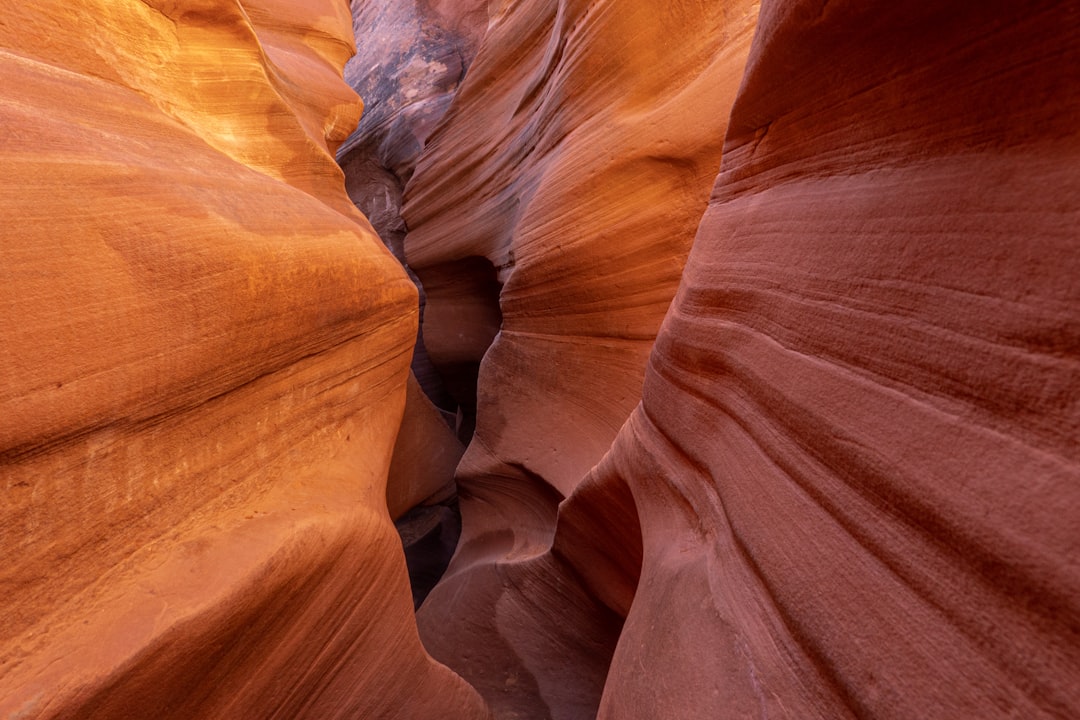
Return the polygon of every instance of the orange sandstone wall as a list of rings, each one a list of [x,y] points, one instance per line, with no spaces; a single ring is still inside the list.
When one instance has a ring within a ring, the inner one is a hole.
[[[465,515],[464,545],[418,616],[426,645],[479,688],[499,717],[1069,718],[1080,714],[1080,387],[1080,172],[1080,19],[1073,3],[862,2],[766,1],[727,131],[722,166],[679,288],[652,350],[641,401],[601,462],[588,471],[636,394],[634,362],[649,346],[645,308],[661,309],[662,271],[682,227],[668,214],[677,202],[669,148],[703,147],[723,136],[705,99],[687,106],[684,123],[647,123],[679,86],[662,67],[692,58],[702,19],[665,26],[660,20],[698,5],[648,11],[625,3],[494,4],[493,26],[444,128],[437,132],[407,194],[407,255],[429,287],[428,346],[449,367],[480,363],[477,433],[459,471]],[[650,128],[701,132],[685,145],[629,132],[635,120]]]
[[[501,564],[495,623],[537,674],[555,633],[548,625],[559,586],[575,608],[592,598],[625,619],[604,684],[597,717],[984,718],[1065,718],[1080,715],[1080,370],[1080,200],[1079,16],[1067,1],[1026,4],[807,2],[765,2],[742,86],[732,112],[722,167],[672,307],[659,333],[639,405],[605,457],[561,506],[554,541],[525,581]],[[535,625],[529,641],[515,635],[514,608]],[[585,639],[609,622],[596,617],[573,635]]]
[[[403,190],[428,139],[448,109],[487,28],[487,0],[366,0],[352,3],[354,32],[361,41],[356,55],[345,65],[344,80],[364,98],[365,112],[357,128],[340,146],[337,157],[344,171],[347,192],[397,258],[405,263],[404,240],[406,229],[401,213]],[[452,416],[456,407],[427,355],[422,335],[419,331],[411,368],[427,396]],[[418,282],[421,316],[425,305],[425,294]],[[410,402],[408,414],[416,403]]]
[[[429,349],[477,430],[458,473],[466,529],[452,567],[418,615],[426,647],[476,688],[427,657],[413,623],[400,542],[389,519],[437,488],[408,456],[423,454],[444,472],[455,460],[436,411],[424,404],[391,457],[406,398],[416,310],[414,289],[346,196],[332,154],[356,121],[360,105],[339,77],[351,50],[349,11],[342,2],[53,0],[6,9],[0,25],[0,214],[0,552],[0,716],[54,718],[487,717],[616,718],[1072,717],[1080,715],[1080,389],[1079,135],[1080,20],[1071,3],[765,2],[752,49],[756,4],[541,0],[489,4],[489,31],[442,125],[431,135],[407,193],[405,254],[426,283]],[[426,8],[445,21],[459,5],[443,1]]]
[[[491,5],[488,31],[441,125],[432,133],[405,194],[405,258],[423,282],[428,299],[424,320],[424,343],[447,385],[465,411],[464,436],[473,415],[476,430],[457,473],[464,527],[461,542],[449,572],[418,613],[422,636],[433,655],[464,675],[502,717],[590,717],[595,712],[621,617],[567,581],[543,582],[558,505],[605,452],[638,400],[651,343],[672,296],[719,164],[724,132],[752,35],[756,8],[749,2],[646,3],[615,0],[530,0]]]
[[[332,153],[357,121],[361,104],[341,79],[341,68],[353,51],[349,8],[334,0],[47,1],[7,6],[0,21],[0,125],[5,133],[0,158],[0,493],[0,716],[46,718],[484,717],[476,693],[424,654],[414,627],[401,548],[386,511],[386,477],[402,407],[415,326],[415,290],[347,197]]]
[[[461,405],[477,413],[477,438],[468,451],[461,476],[533,475],[564,496],[602,454],[639,397],[642,372],[655,332],[672,296],[720,158],[723,133],[753,29],[754,7],[750,2],[689,2],[670,7],[623,1],[531,0],[489,5],[489,28],[447,115],[429,140],[406,192],[406,259],[422,280],[430,300],[424,326],[429,353]],[[474,386],[478,365],[486,352],[478,400]]]

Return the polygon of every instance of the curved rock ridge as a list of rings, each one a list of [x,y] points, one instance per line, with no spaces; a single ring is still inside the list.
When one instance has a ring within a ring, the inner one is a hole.
[[[428,1],[374,0],[353,4],[353,29],[361,40],[359,52],[345,65],[344,79],[364,98],[365,112],[357,128],[338,149],[338,160],[345,173],[346,191],[417,285],[421,318],[426,304],[423,288],[405,262],[404,245],[405,226],[401,214],[402,190],[429,135],[446,111],[487,24],[486,0],[456,0]],[[416,603],[420,602],[448,564],[461,529],[453,475],[464,448],[457,435],[457,407],[427,355],[419,326],[411,363],[416,382],[411,382],[388,485],[388,505],[403,541]]]
[[[419,281],[405,263],[404,240],[406,229],[401,214],[402,194],[426,141],[444,115],[474,55],[487,26],[487,0],[371,0],[353,3],[353,27],[357,37],[362,39],[358,53],[345,65],[345,79],[365,101],[365,113],[356,129],[340,148],[337,157],[344,171],[349,196],[370,222],[419,287],[421,318],[425,308],[425,295]],[[422,334],[418,331],[412,366],[421,387],[430,398],[452,418],[457,408],[427,356]]]
[[[562,565],[533,583],[547,588],[569,581],[625,617],[597,717],[984,718],[1064,718],[1080,716],[1080,325],[1080,173],[1079,16],[1072,2],[1009,3],[764,2],[743,85],[732,112],[721,170],[674,302],[656,340],[640,404],[604,459],[562,506],[550,559]]]
[[[725,128],[752,35],[756,6],[749,2],[636,3],[617,0],[528,0],[489,5],[491,15],[486,35],[447,113],[428,141],[405,193],[406,259],[422,280],[428,299],[422,327],[429,354],[465,415],[462,435],[468,438],[470,414],[475,416],[475,432],[457,473],[463,520],[462,540],[449,571],[418,613],[427,649],[477,687],[499,717],[588,717],[595,713],[621,619],[617,612],[552,571],[552,559],[540,555],[551,543],[558,505],[602,456],[640,397],[642,378],[654,336],[671,299],[719,164]]]
[[[423,652],[415,628],[400,543],[388,516],[386,478],[403,405],[416,320],[415,289],[348,199],[332,153],[355,124],[361,105],[340,76],[352,46],[349,8],[337,0],[44,1],[6,7],[0,26],[0,124],[6,136],[0,151],[0,379],[0,710],[0,716],[26,718],[487,717],[477,693]]]
[[[602,454],[639,397],[642,372],[657,327],[670,300],[719,162],[723,131],[753,30],[754,4],[693,2],[655,9],[639,2],[533,0],[499,6],[491,3],[488,32],[446,116],[429,141],[406,193],[406,256],[431,298],[423,326],[430,355],[466,412],[478,407],[479,436],[465,456],[469,474],[497,474],[499,466],[522,465],[565,495]],[[475,376],[490,345],[482,392],[488,396],[476,400]],[[500,377],[500,368],[514,368],[514,378]],[[485,447],[498,459],[484,460]]]

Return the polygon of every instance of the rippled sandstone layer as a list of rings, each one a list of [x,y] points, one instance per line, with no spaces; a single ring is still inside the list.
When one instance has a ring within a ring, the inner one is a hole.
[[[333,152],[359,117],[360,102],[341,79],[341,68],[353,51],[349,10],[342,2],[90,0],[15,4],[0,21],[0,122],[6,138],[0,152],[0,379],[0,555],[0,716],[96,718],[485,716],[475,693],[423,652],[416,634],[401,549],[386,509],[386,475],[402,409],[416,320],[414,288],[347,198]]]
[[[772,2],[763,4],[759,30],[729,128],[723,164],[672,309],[658,337],[640,407],[586,484],[593,496],[633,498],[643,537],[641,575],[605,688],[600,717],[766,715],[791,718],[1070,717],[1080,712],[1080,454],[1080,261],[1076,250],[1080,224],[1079,47],[1080,18],[1070,2],[1007,5]],[[593,584],[596,549],[582,555],[581,529],[555,544]],[[600,540],[608,557],[619,558],[620,545]]]
[[[544,587],[541,553],[551,544],[558,505],[602,456],[637,402],[652,341],[673,294],[719,163],[725,128],[751,39],[756,9],[750,2],[645,3],[616,1],[531,0],[491,5],[487,33],[442,123],[430,137],[405,194],[406,257],[428,292],[423,331],[428,352],[467,419],[475,415],[475,433],[457,473],[464,527],[458,552],[446,576],[419,612],[420,631],[429,650],[479,688],[498,716],[590,717],[595,711],[621,617],[567,581]]]
[[[1080,20],[1072,3],[765,2],[753,46],[754,4],[491,1],[488,33],[442,126],[383,136],[428,145],[408,192],[409,254],[432,294],[431,351],[477,431],[460,471],[466,532],[453,566],[419,614],[425,644],[476,689],[425,655],[413,623],[400,542],[389,521],[432,493],[455,458],[439,414],[419,401],[394,443],[407,397],[423,400],[407,376],[417,314],[414,289],[345,195],[332,153],[355,122],[360,105],[339,77],[351,49],[347,8],[332,1],[27,3],[0,19],[0,214],[0,552],[0,716],[70,718],[487,717],[521,718],[913,717],[1066,718],[1080,715],[1080,324],[1079,206]],[[470,2],[423,4],[454,28],[454,12]]]
[[[662,48],[657,21],[625,36],[602,33],[616,4],[624,27],[649,12],[618,3],[512,3],[498,15],[445,127],[437,133],[407,195],[407,256],[429,284],[428,338],[433,356],[462,369],[479,364],[478,424],[458,477],[466,493],[464,542],[446,578],[419,613],[422,634],[433,653],[471,680],[502,717],[889,717],[1071,717],[1080,713],[1080,456],[1079,136],[1080,18],[1070,2],[1011,4],[806,2],[766,2],[726,135],[723,164],[675,299],[650,358],[642,400],[602,461],[589,471],[635,396],[634,363],[616,360],[629,337],[648,342],[635,294],[664,285],[644,268],[617,272],[679,234],[677,222],[649,223],[674,207],[666,173],[622,183],[604,164],[670,157],[640,135],[621,148],[620,108],[637,120],[666,106],[647,72],[608,98],[604,61],[641,71],[662,65],[629,38]],[[705,138],[722,138],[700,102],[687,113]],[[670,26],[666,37],[693,38],[701,20]]]

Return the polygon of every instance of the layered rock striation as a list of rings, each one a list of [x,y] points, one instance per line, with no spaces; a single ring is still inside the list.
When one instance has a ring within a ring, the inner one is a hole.
[[[425,644],[477,687],[500,717],[1073,717],[1080,709],[1080,577],[1072,560],[1080,549],[1080,363],[1077,235],[1080,207],[1077,13],[1069,2],[1011,5],[766,2],[727,130],[722,165],[678,291],[651,353],[641,401],[601,462],[590,470],[636,397],[637,362],[651,344],[647,318],[660,316],[665,262],[675,263],[677,166],[652,138],[626,129],[666,107],[661,64],[644,59],[668,37],[690,38],[679,58],[690,58],[702,17],[612,3],[515,3],[502,6],[446,123],[431,142],[407,194],[407,258],[429,284],[428,343],[445,368],[479,367],[478,428],[458,474],[466,495],[463,542],[448,574],[418,614]],[[699,130],[682,148],[709,146],[724,133],[699,99],[673,122],[646,126]],[[605,74],[617,60],[627,75]]]
[[[16,718],[718,718],[1068,718],[1080,716],[1080,257],[1076,252],[1080,212],[1080,14],[1064,0],[990,4],[784,0],[657,3],[604,0],[355,2],[353,13],[338,0],[49,0],[6,9],[0,23],[0,215],[0,676],[0,716]],[[429,295],[425,335],[467,452],[409,372],[417,326],[417,291],[383,242],[416,269]],[[361,111],[340,73],[353,49],[351,33],[382,32],[346,73],[371,98],[369,119],[341,154],[351,186],[333,160]],[[413,616],[452,541],[446,479],[455,467],[465,528],[450,570]],[[393,518],[407,526],[413,595]],[[382,241],[352,201],[375,215]]]
[[[464,527],[456,557],[418,616],[427,648],[475,684],[501,717],[588,717],[594,713],[622,618],[570,582],[540,580],[552,574],[542,554],[551,544],[559,504],[602,456],[640,397],[642,378],[653,338],[672,297],[720,160],[725,127],[752,35],[756,8],[749,2],[663,4],[534,0],[491,5],[488,31],[443,121],[429,139],[405,193],[406,259],[422,280],[428,299],[423,322],[427,350],[465,417],[464,438],[474,417],[475,432],[457,473]]]
[[[365,100],[365,111],[356,129],[341,145],[336,156],[345,174],[346,189],[351,199],[372,223],[381,238],[417,285],[421,318],[425,307],[425,291],[404,260],[405,223],[401,216],[402,191],[427,140],[448,107],[487,26],[486,0],[414,1],[374,0],[352,4],[354,30],[363,41],[358,51],[345,66],[344,78]],[[415,377],[407,397],[403,422],[390,471],[388,504],[404,543],[416,603],[420,602],[448,564],[461,529],[453,473],[465,449],[456,432],[460,422],[456,404],[427,355],[422,333],[418,327],[411,365]]]
[[[886,8],[854,2],[763,3],[758,33],[729,125],[723,165],[671,311],[659,335],[639,408],[588,483],[633,498],[643,537],[641,576],[607,681],[600,717],[759,715],[773,717],[1072,717],[1080,710],[1080,574],[1073,560],[1080,549],[1080,256],[1076,254],[1080,211],[1080,138],[1074,130],[1080,111],[1079,16],[1070,2],[1042,2],[1027,6],[897,3]],[[588,576],[592,558],[557,542],[575,568]]]
[[[405,262],[404,241],[406,229],[401,213],[403,190],[428,139],[447,110],[487,28],[487,1],[481,0],[370,0],[352,4],[354,32],[363,40],[356,54],[345,67],[344,79],[364,98],[365,112],[357,128],[338,149],[338,159],[344,171],[348,195],[371,222],[382,239],[418,284],[421,317],[425,306],[425,291]],[[457,407],[427,355],[422,332],[418,332],[412,367],[425,394],[452,418]]]
[[[386,508],[386,477],[403,405],[416,321],[416,291],[345,194],[333,151],[355,125],[361,105],[340,74],[353,49],[349,9],[337,0],[137,2],[133,0],[90,0],[76,4],[47,1],[7,7],[0,22],[0,124],[6,137],[0,152],[0,338],[0,652],[0,716],[21,718],[484,717],[477,694],[423,652],[416,634],[401,547]]]

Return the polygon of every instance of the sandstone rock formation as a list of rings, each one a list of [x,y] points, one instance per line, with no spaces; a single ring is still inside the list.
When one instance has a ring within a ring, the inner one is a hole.
[[[407,263],[420,275],[430,300],[424,324],[427,348],[461,407],[475,415],[477,366],[498,333],[480,383],[489,400],[466,465],[473,468],[521,466],[564,495],[602,454],[639,397],[643,367],[657,327],[670,299],[719,162],[724,127],[754,27],[751,2],[689,3],[665,8],[638,2],[533,0],[491,5],[488,31],[450,110],[418,164],[405,206]],[[497,459],[482,458],[484,446]],[[587,371],[605,365],[603,374]]]
[[[543,55],[551,74],[532,82],[510,72],[483,77],[489,115],[477,126],[507,130],[486,143],[449,124],[417,171],[407,211],[409,262],[442,281],[466,255],[488,257],[501,281],[502,332],[482,360],[477,434],[462,466],[466,543],[419,615],[425,643],[478,687],[501,717],[584,717],[601,687],[598,717],[1061,718],[1080,716],[1080,324],[1080,172],[1080,19],[1072,2],[987,3],[766,2],[727,134],[723,164],[674,303],[657,338],[640,403],[601,463],[578,482],[590,441],[630,393],[595,337],[580,343],[588,351],[557,353],[602,313],[619,318],[600,289],[616,254],[634,254],[634,238],[653,227],[618,226],[658,184],[599,182],[604,143],[576,141],[616,100],[592,105],[562,73],[589,63],[573,39],[600,26],[563,3],[547,27],[573,27],[566,43],[557,29],[543,50],[513,17],[540,4],[515,3],[476,59],[475,71],[497,44]],[[599,247],[559,266],[591,226],[613,227]],[[625,59],[640,55],[598,33],[585,45]],[[446,356],[479,359],[485,348],[446,339]],[[461,91],[461,113],[469,106],[471,73]],[[463,185],[479,200],[470,206],[454,190]],[[567,186],[556,202],[541,202],[561,182]],[[657,87],[643,81],[641,97],[656,98]],[[533,103],[560,111],[530,114]]]
[[[385,244],[404,266],[404,224],[401,214],[402,191],[430,134],[445,112],[487,26],[486,0],[415,1],[371,0],[352,4],[354,30],[364,41],[345,69],[345,79],[365,100],[365,112],[357,128],[337,151],[350,198],[372,223]],[[404,545],[416,604],[420,602],[448,564],[461,531],[453,474],[465,448],[439,418],[432,404],[441,409],[445,421],[456,428],[459,422],[456,405],[428,357],[419,327],[411,364],[417,383],[411,384],[388,487],[393,496],[387,498]],[[425,307],[425,292],[406,264],[406,270],[419,288],[421,318]],[[422,501],[423,507],[405,514]]]
[[[719,164],[725,126],[749,47],[756,8],[749,2],[656,3],[533,0],[492,6],[489,30],[442,124],[430,138],[406,192],[406,256],[429,296],[423,323],[428,352],[466,415],[476,415],[476,430],[457,474],[465,530],[451,569],[419,613],[425,646],[481,690],[498,716],[587,717],[594,713],[622,618],[569,582],[535,585],[548,568],[536,555],[550,546],[558,505],[601,457],[640,398],[641,383],[652,340],[671,299]]]
[[[461,525],[454,474],[464,448],[440,411],[430,402],[414,376],[410,373],[404,411],[388,473],[386,503],[402,541],[408,567],[414,607],[418,607],[445,570],[454,552],[460,535]]]
[[[1073,3],[944,3],[775,2],[764,4],[755,44],[731,119],[722,170],[671,312],[658,339],[640,408],[590,482],[634,495],[644,541],[641,576],[606,685],[601,717],[670,715],[673,696],[695,698],[678,717],[750,716],[912,718],[1075,717],[1080,710],[1080,483],[1080,256],[1076,252],[1080,219],[1080,94],[1080,18]]]
[[[355,2],[353,20],[341,0],[49,0],[11,5],[0,16],[0,233],[0,717],[7,718],[917,718],[1075,718],[1080,716],[1080,184],[1080,13],[1066,0],[984,4],[783,0],[662,3],[609,0]],[[463,446],[409,373],[417,322],[417,292],[352,200],[372,210],[388,243],[416,268],[431,299],[424,319],[430,348],[471,442],[457,470],[465,529],[451,568],[414,618],[410,609],[439,573],[418,558],[410,591],[396,518],[410,553],[445,554],[454,515],[441,505]],[[345,150],[351,200],[334,157],[361,109],[340,75],[357,33],[392,27],[348,72],[372,99],[368,123]],[[396,187],[408,178],[403,244]]]
[[[401,215],[402,191],[427,140],[446,111],[487,27],[487,0],[366,0],[353,3],[354,31],[364,40],[345,68],[345,79],[365,101],[365,112],[356,130],[341,146],[337,156],[346,176],[346,186],[351,199],[372,223],[381,238],[401,262],[405,262],[404,245],[405,225]],[[422,333],[418,333],[412,366],[423,390],[441,407],[452,415],[456,407],[427,356]],[[420,286],[420,307],[423,314],[425,297]]]
[[[445,113],[487,27],[487,9],[484,0],[369,0],[353,3],[353,23],[356,36],[365,40],[345,68],[345,81],[363,97],[366,109],[359,126],[339,149],[340,162],[345,171],[350,194],[389,245],[402,257],[401,243],[404,233],[400,215],[402,185],[411,177],[417,159],[432,131]]]
[[[0,493],[0,718],[485,717],[477,694],[422,651],[412,617],[402,552],[386,508],[386,476],[402,410],[416,320],[414,288],[348,199],[332,152],[356,123],[360,103],[341,79],[341,67],[353,51],[348,8],[336,0],[44,1],[6,6],[0,19],[0,125],[5,135],[0,151]]]

